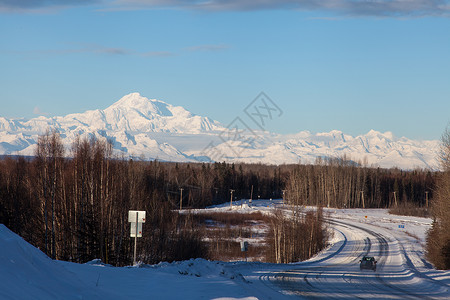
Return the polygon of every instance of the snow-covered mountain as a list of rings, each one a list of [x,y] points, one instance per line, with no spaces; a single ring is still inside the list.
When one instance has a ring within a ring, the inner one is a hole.
[[[378,166],[387,168],[396,167],[403,169],[423,168],[438,169],[439,167],[437,156],[439,149],[439,141],[417,141],[404,138],[395,138],[391,132],[382,133],[372,130],[365,134],[354,137],[335,130],[328,133],[318,133],[314,134],[304,131],[294,135],[279,136],[273,139],[273,143],[254,149],[243,146],[240,150],[240,157],[232,157],[232,161],[259,162],[278,164],[289,162],[314,163],[318,157],[325,158],[346,158],[362,165],[371,166]]]
[[[195,161],[222,161],[276,164],[293,163],[312,163],[319,157],[346,157],[362,164],[411,169],[416,167],[438,169],[437,154],[439,147],[439,141],[418,141],[405,138],[397,138],[390,132],[382,133],[372,130],[366,134],[354,137],[338,131],[332,131],[328,133],[311,133],[306,130],[293,135],[282,135],[258,131],[236,133],[211,119],[193,114],[179,106],[174,106],[158,100],[145,98],[138,93],[130,93],[105,109],[100,109],[58,117],[47,118],[42,116],[28,120],[0,118],[0,154],[23,155],[33,155],[38,136],[50,128],[56,129],[60,132],[63,142],[68,150],[77,136],[85,137],[94,136],[100,139],[108,138],[113,142],[116,153],[129,156],[180,162]]]

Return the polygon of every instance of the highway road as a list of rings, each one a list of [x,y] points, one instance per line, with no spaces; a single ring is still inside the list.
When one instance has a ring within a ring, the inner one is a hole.
[[[419,247],[403,232],[397,232],[371,224],[366,224],[349,220],[340,220],[330,219],[330,224],[338,238],[339,242],[335,244],[318,259],[302,263],[294,266],[290,269],[261,275],[259,279],[267,286],[285,296],[310,299],[450,299],[450,287],[448,283],[448,273],[435,270],[422,256],[422,252],[416,251]],[[365,255],[374,256],[378,262],[376,271],[359,269],[359,260]],[[276,298],[273,294],[268,298]]]

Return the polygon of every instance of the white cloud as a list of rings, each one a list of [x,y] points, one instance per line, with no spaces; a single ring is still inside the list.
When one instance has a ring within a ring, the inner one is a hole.
[[[229,46],[221,44],[217,45],[211,44],[209,45],[201,45],[193,46],[185,48],[186,50],[191,51],[221,51],[229,48]]]
[[[173,56],[176,54],[171,52],[165,51],[148,51],[150,52],[145,52],[141,54],[141,56],[148,57],[164,57]]]
[[[353,16],[403,17],[434,16],[439,16],[448,17],[450,14],[450,4],[448,0],[261,0],[257,1],[253,0],[209,0],[201,1],[195,0],[191,1],[183,0],[115,0],[108,5],[110,9],[121,10],[166,8],[211,11],[249,11],[279,9],[283,10],[326,11]]]
[[[37,105],[35,108],[34,106],[33,113],[33,114],[47,116],[49,115],[49,113],[41,111],[41,110]]]
[[[68,8],[74,6],[78,6],[96,4],[102,2],[102,0],[0,0],[0,12],[13,13],[39,12],[52,12],[59,9]]]
[[[269,10],[275,9],[282,10],[326,11],[347,16],[403,17],[412,17],[431,16],[450,17],[450,0],[0,0],[0,12],[13,13],[50,11],[84,5],[96,5],[97,9],[104,11],[131,10],[158,9],[181,9],[211,11],[246,11]]]

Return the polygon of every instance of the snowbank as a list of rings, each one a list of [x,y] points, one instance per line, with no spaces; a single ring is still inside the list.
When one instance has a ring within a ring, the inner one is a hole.
[[[131,267],[117,268],[103,263],[98,259],[85,264],[78,264],[52,260],[42,252],[25,241],[0,223],[0,299],[150,299],[256,299],[247,291],[240,286],[247,283],[241,274],[228,271],[225,263],[213,262],[202,259],[194,259],[186,261],[153,265],[141,265],[137,267]]]
[[[69,272],[60,264],[52,260],[42,252],[25,241],[2,224],[0,224],[0,264],[1,268],[0,275],[0,299],[93,299],[99,297],[95,290],[84,289],[85,287],[75,274]]]

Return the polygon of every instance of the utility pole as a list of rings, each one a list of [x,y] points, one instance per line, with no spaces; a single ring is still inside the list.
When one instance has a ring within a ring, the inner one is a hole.
[[[215,191],[215,199],[217,202],[218,192],[218,188],[214,187]]]
[[[231,189],[230,190],[231,194],[230,203],[230,208],[232,208],[233,193],[235,190]]]
[[[395,207],[397,207],[397,200],[396,195],[396,191],[393,192],[394,196],[394,199]]]
[[[426,206],[428,209],[428,193],[430,192],[426,191],[425,190],[426,200]]]
[[[364,193],[364,191],[361,191],[362,200],[363,210],[365,208]]]
[[[182,205],[183,191],[185,189],[181,188],[180,189],[180,212],[182,209]]]

